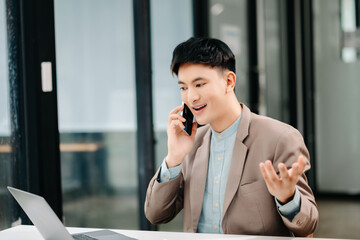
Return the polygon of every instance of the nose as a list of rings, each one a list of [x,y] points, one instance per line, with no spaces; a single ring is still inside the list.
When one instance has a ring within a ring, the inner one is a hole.
[[[195,88],[189,88],[188,91],[187,97],[188,103],[194,103],[199,100],[200,96],[198,92]]]

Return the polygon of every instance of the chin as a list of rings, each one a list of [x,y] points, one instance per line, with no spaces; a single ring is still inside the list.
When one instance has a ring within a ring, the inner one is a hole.
[[[205,119],[196,119],[197,124],[201,125],[205,125],[209,123],[209,121]]]

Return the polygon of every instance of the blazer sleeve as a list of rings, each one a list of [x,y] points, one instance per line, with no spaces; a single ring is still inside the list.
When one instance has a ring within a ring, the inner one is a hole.
[[[144,209],[146,218],[153,224],[157,224],[166,223],[172,220],[183,208],[183,175],[182,170],[178,177],[172,180],[165,182],[159,183],[157,179],[160,171],[160,168],[159,168],[149,183],[146,195],[145,204]]]
[[[301,202],[300,205],[300,210],[292,220],[288,219],[279,212],[280,215],[284,223],[291,232],[296,236],[306,236],[314,232],[318,224],[319,214],[317,205],[315,201],[315,198],[309,185],[308,184],[305,172],[310,169],[309,153],[306,147],[302,136],[296,129],[292,128],[286,131],[279,137],[275,152],[274,163],[275,170],[279,173],[277,166],[282,161],[289,169],[293,163],[297,161],[299,156],[303,155],[306,162],[305,169],[298,182],[297,187],[300,193]]]

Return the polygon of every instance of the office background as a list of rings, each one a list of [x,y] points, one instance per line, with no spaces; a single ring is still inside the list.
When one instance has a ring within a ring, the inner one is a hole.
[[[360,54],[360,0],[130,0],[0,0],[0,229],[29,221],[5,189],[7,185],[18,187],[44,196],[67,226],[116,228],[127,229],[157,229],[146,221],[143,214],[143,203],[148,182],[166,154],[166,137],[167,117],[170,110],[181,103],[180,94],[175,77],[170,74],[171,53],[176,45],[192,36],[209,36],[224,40],[235,53],[237,61],[237,97],[255,112],[287,122],[300,130],[311,153],[312,170],[308,174],[309,182],[316,195],[320,211],[320,224],[315,237],[360,238],[360,147],[360,107]],[[52,90],[43,89],[41,63],[51,62]],[[182,231],[182,213],[172,223],[156,227],[160,230]]]

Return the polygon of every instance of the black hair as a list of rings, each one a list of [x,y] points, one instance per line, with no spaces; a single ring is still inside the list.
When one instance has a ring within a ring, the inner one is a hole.
[[[181,64],[190,63],[198,63],[206,65],[213,67],[217,67],[223,70],[227,69],[235,73],[235,57],[233,53],[230,49],[227,44],[217,39],[209,38],[198,38],[192,37],[186,41],[181,43],[175,48],[173,52],[173,56],[171,64],[171,69],[172,73],[177,75],[179,68]]]

